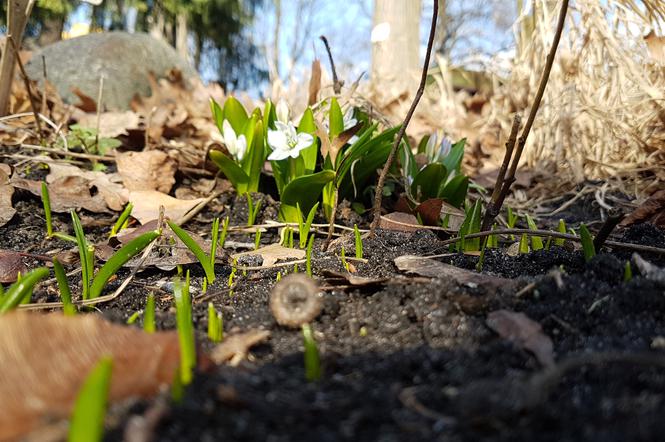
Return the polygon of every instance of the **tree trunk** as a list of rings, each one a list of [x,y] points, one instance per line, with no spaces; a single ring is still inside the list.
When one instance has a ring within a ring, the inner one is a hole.
[[[281,6],[281,0],[274,0],[275,12],[275,20],[273,32],[273,42],[272,65],[271,73],[275,80],[280,77],[280,56],[280,48],[281,14],[282,11]]]
[[[375,0],[374,7],[372,39],[372,58],[371,77],[372,87],[375,92],[386,99],[393,99],[405,92],[413,95],[418,84],[417,74],[419,70],[420,52],[419,30],[421,7],[421,0]]]
[[[165,18],[164,13],[160,5],[156,4],[153,11],[152,18],[150,21],[149,30],[149,34],[154,38],[161,40],[165,40],[164,32],[165,26]]]
[[[176,16],[176,31],[175,46],[177,51],[185,60],[189,61],[188,38],[188,30],[187,23],[188,19],[187,12],[181,10]]]
[[[61,40],[64,27],[65,17],[64,15],[51,15],[42,21],[42,27],[38,41],[39,46],[43,46],[51,44]]]

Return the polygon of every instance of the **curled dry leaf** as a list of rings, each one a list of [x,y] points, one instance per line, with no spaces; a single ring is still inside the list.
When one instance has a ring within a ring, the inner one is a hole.
[[[165,193],[169,193],[175,181],[175,173],[177,169],[177,161],[164,152],[159,150],[150,150],[141,152],[127,152],[116,155],[116,161],[119,173],[122,178],[124,186],[130,191],[153,190]]]
[[[128,130],[135,130],[139,128],[140,118],[137,114],[131,111],[123,112],[104,112],[99,115],[99,137],[106,138],[114,138],[121,135],[126,135]],[[97,113],[86,113],[81,116],[78,121],[79,125],[84,127],[93,128],[97,127]]]
[[[158,218],[160,206],[164,206],[166,217],[176,220],[182,217],[204,200],[203,198],[188,200],[183,200],[174,198],[164,193],[156,191],[131,191],[129,194],[129,200],[134,207],[131,215],[142,224]]]
[[[14,187],[9,182],[9,172],[3,167],[0,171],[0,227],[9,222],[16,212],[12,205],[12,198],[14,191]]]
[[[305,258],[306,254],[305,250],[289,248],[284,247],[278,244],[272,244],[253,251],[244,252],[231,255],[231,259],[237,259],[243,256],[261,256],[263,260],[261,267],[269,267],[281,260],[295,259],[296,260]]]
[[[619,226],[625,227],[639,223],[648,222],[665,229],[665,189],[657,191],[653,194],[631,213],[627,217],[623,219]]]
[[[238,365],[242,360],[246,358],[250,348],[268,339],[270,332],[265,330],[249,330],[249,331],[232,335],[225,337],[224,341],[213,349],[210,356],[213,362],[217,364],[221,364],[228,361],[232,366]]]
[[[112,324],[93,315],[66,317],[60,314],[32,314],[16,312],[4,316],[0,322],[0,365],[2,372],[0,379],[0,396],[4,409],[0,416],[0,440],[13,440],[21,437],[46,420],[68,417],[78,392],[87,374],[102,356],[112,356],[113,368],[109,398],[113,401],[136,396],[146,397],[156,393],[162,385],[170,383],[179,364],[179,350],[177,332],[163,332],[147,334],[138,329]]]
[[[555,365],[553,346],[551,339],[543,332],[540,324],[534,321],[521,312],[515,312],[507,310],[498,310],[488,314],[486,322],[488,326],[503,338],[510,341],[516,345],[533,353],[536,358],[543,367],[549,368]]]

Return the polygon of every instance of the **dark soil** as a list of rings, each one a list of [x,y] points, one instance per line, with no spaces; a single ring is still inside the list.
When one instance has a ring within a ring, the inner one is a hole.
[[[366,263],[353,262],[360,276],[393,278],[389,283],[354,288],[326,286],[323,311],[312,324],[322,357],[324,373],[320,382],[305,382],[301,331],[278,326],[268,307],[269,293],[275,282],[277,269],[239,273],[232,295],[227,288],[229,266],[217,265],[218,279],[204,296],[197,289],[202,271],[192,264],[195,324],[202,350],[212,348],[206,339],[208,300],[223,312],[225,334],[257,328],[271,331],[270,341],[253,348],[249,359],[238,367],[218,366],[198,375],[179,404],[170,405],[155,428],[154,440],[297,441],[301,440],[396,441],[416,440],[475,441],[551,440],[556,441],[658,441],[665,432],[665,369],[655,364],[637,363],[633,358],[602,364],[579,364],[547,384],[528,383],[542,368],[533,354],[497,336],[485,323],[488,313],[501,309],[522,312],[542,325],[544,331],[553,341],[556,361],[591,353],[649,354],[665,358],[665,286],[641,276],[635,267],[631,281],[623,282],[624,264],[631,254],[608,249],[586,264],[580,251],[558,248],[511,257],[498,250],[486,255],[482,273],[518,280],[518,289],[533,281],[535,287],[518,298],[513,284],[493,289],[472,284],[460,285],[450,278],[423,280],[398,273],[392,259],[407,254],[424,256],[449,252],[435,235],[424,230],[413,233],[382,231],[375,238],[364,241]],[[141,273],[118,299],[98,306],[102,315],[119,323],[143,308],[148,291],[158,294],[158,329],[176,328],[169,283],[172,273],[151,269]],[[43,223],[39,201],[28,197],[16,204],[19,214],[0,230],[0,247],[40,254],[69,244],[43,241]],[[154,411],[155,400],[136,403],[113,418],[106,440],[123,440],[131,417]],[[616,235],[619,240],[665,247],[665,232],[650,226],[637,226]],[[313,267],[320,280],[323,270],[344,270],[337,252],[319,252],[316,243]],[[226,197],[221,217],[234,212],[233,223],[245,221],[237,213],[247,202]],[[188,228],[205,232],[216,213],[204,213]],[[473,270],[477,258],[457,255],[445,261]],[[259,219],[274,219],[275,205],[267,202]],[[53,293],[38,290],[37,301],[55,300]],[[233,235],[232,240],[253,243],[253,236]],[[263,235],[264,245],[275,241],[274,232]],[[540,400],[523,405],[525,397],[542,396]],[[57,217],[64,231],[68,223],[67,216]],[[644,257],[663,266],[663,257]],[[85,229],[101,237],[104,228]],[[353,254],[353,239],[348,239],[347,254]],[[118,275],[120,281],[128,274],[125,270]]]

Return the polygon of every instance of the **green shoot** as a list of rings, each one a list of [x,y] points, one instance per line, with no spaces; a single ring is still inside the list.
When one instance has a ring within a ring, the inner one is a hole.
[[[215,343],[221,342],[223,339],[223,321],[222,314],[216,311],[212,302],[209,302],[208,307],[208,336],[209,340]]]
[[[306,250],[306,272],[311,278],[312,274],[311,257],[313,248],[314,240],[314,236],[316,236],[312,234],[309,238]]]
[[[304,348],[304,355],[305,377],[308,382],[312,382],[320,380],[322,373],[320,365],[320,358],[318,349],[313,334],[310,324],[303,324],[302,328]]]
[[[224,248],[224,247],[228,232],[228,228],[230,220],[228,216],[227,216],[222,223],[222,231],[221,235],[219,239],[219,246],[220,248]]]
[[[155,230],[143,234],[131,240],[122,247],[110,258],[107,261],[96,274],[89,289],[89,297],[92,299],[99,297],[109,280],[124,264],[150,244],[154,240],[161,235],[160,231]]]
[[[256,203],[254,203],[250,194],[246,193],[245,195],[247,200],[248,210],[248,219],[247,226],[252,226],[255,224],[256,218],[260,209],[262,205],[263,200],[259,199]]]
[[[112,237],[118,234],[119,231],[127,226],[129,219],[131,213],[133,208],[133,205],[130,201],[125,207],[123,211],[118,218],[111,231],[108,237]]]
[[[529,251],[528,238],[526,234],[522,234],[519,244],[519,253],[522,254],[527,254]]]
[[[44,278],[48,276],[49,272],[48,268],[44,267],[40,267],[29,272],[18,280],[8,288],[0,302],[0,314],[3,314],[17,307],[26,296],[30,296],[35,285]]]
[[[487,248],[498,248],[498,239],[497,235],[493,234],[487,237],[486,249]],[[496,225],[495,223],[492,227],[492,231],[496,230]]]
[[[311,209],[308,214],[306,220],[303,220],[304,215],[301,211],[299,203],[296,203],[296,207],[300,215],[298,220],[299,228],[299,245],[300,249],[304,249],[307,245],[308,240],[311,227],[315,215],[319,205],[318,201]]]
[[[212,224],[211,237],[210,262],[214,269],[218,244],[219,230],[219,217],[215,217]]]
[[[180,367],[176,369],[170,391],[171,399],[173,403],[177,404],[181,403],[184,397],[185,393],[185,386],[182,381],[182,374],[181,376],[182,371]]]
[[[260,248],[261,234],[261,230],[259,229],[257,229],[255,233],[254,248],[254,250],[258,250]]]
[[[87,376],[79,392],[75,403],[70,425],[68,439],[69,442],[84,442],[99,441],[103,440],[104,425],[112,368],[112,359],[109,357],[103,357]]]
[[[289,228],[288,232],[287,241],[287,247],[290,248],[294,248],[294,230]]]
[[[471,215],[470,216],[468,227],[466,234],[471,234],[480,232],[481,222],[481,202],[479,198],[474,204],[470,212],[467,212],[467,216]],[[469,240],[465,240],[463,250],[466,251],[480,251],[480,238],[474,238]]]
[[[232,264],[231,271],[228,278],[229,295],[233,295],[233,290],[235,277],[237,270],[237,259],[238,258],[234,259]]]
[[[531,242],[532,250],[536,251],[537,250],[542,250],[544,247],[543,242],[541,237],[537,236],[531,236]],[[530,215],[526,214],[525,216],[528,226],[530,230],[538,230],[537,226],[535,222]]]
[[[89,299],[90,287],[90,283],[92,278],[93,268],[93,264],[90,260],[89,246],[84,234],[80,219],[74,210],[72,210],[71,215],[78,248],[81,266],[82,278],[82,299],[85,300]]]
[[[211,262],[211,257],[207,255],[203,250],[186,231],[171,221],[169,219],[167,222],[170,228],[195,256],[203,268],[209,283],[213,283],[215,280],[215,276],[214,267]]]
[[[140,311],[136,311],[127,319],[126,324],[129,325],[133,325],[138,319],[141,315],[143,313]]]
[[[346,260],[345,248],[343,246],[341,249],[341,253],[340,258],[343,266],[346,270],[347,272],[351,271],[349,270],[350,268],[348,263]]]
[[[507,210],[507,224],[508,228],[513,229],[516,225],[519,219],[519,216],[511,209],[513,208],[508,207]],[[511,234],[511,238],[514,242],[516,236],[512,235]]]
[[[150,292],[148,295],[145,308],[143,322],[143,328],[145,332],[149,333],[153,333],[156,331],[155,314],[155,300],[154,293]]]
[[[476,271],[481,272],[483,268],[485,255],[485,252],[487,248],[487,244],[485,243],[484,247],[481,248],[479,259],[476,265]]]
[[[278,271],[276,277],[276,282],[282,281],[281,280],[281,271]]]
[[[43,206],[45,214],[46,225],[47,233],[47,237],[50,238],[53,236],[52,217],[51,209],[50,204],[50,198],[48,188],[45,182],[41,182],[41,193]]]
[[[588,229],[584,223],[582,223],[579,228],[580,237],[583,251],[585,259],[588,263],[596,254],[595,247],[593,243],[593,239]]]
[[[624,268],[623,280],[624,282],[628,282],[632,280],[633,275],[632,273],[632,269],[630,261],[626,261]]]
[[[191,301],[189,291],[189,275],[188,272],[184,284],[181,279],[176,277],[174,280],[174,294],[176,309],[176,320],[180,346],[181,363],[180,365],[182,385],[187,385],[193,380],[193,370],[196,364],[196,354],[194,330],[192,320],[192,312]]]
[[[567,231],[567,228],[564,220],[563,219],[559,219],[557,230],[559,233],[563,233],[564,235]],[[566,241],[562,238],[558,238],[554,239],[554,245],[560,247],[564,246],[565,242]]]
[[[356,223],[354,225],[355,249],[355,255],[357,259],[362,259],[363,257],[363,244],[361,235]]]
[[[293,273],[297,273],[299,272],[298,267],[298,263],[295,263],[293,269]]]
[[[54,271],[63,305],[63,310],[64,314],[68,316],[76,314],[77,311],[75,306],[72,303],[71,296],[71,292],[66,275],[65,271],[61,263],[54,256],[53,261]]]

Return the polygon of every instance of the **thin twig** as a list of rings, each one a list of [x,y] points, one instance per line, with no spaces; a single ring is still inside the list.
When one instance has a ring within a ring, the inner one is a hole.
[[[433,6],[432,18],[426,53],[422,71],[420,83],[413,101],[401,126],[386,162],[379,176],[375,192],[375,199],[373,211],[373,220],[370,229],[370,235],[373,236],[380,223],[381,210],[383,193],[383,187],[390,168],[393,162],[402,139],[406,133],[406,129],[424,92],[432,49],[438,14],[439,1],[434,1]]]
[[[483,218],[483,230],[489,229],[496,215],[500,210],[515,180],[515,176],[518,165],[528,137],[544,94],[558,46],[565,22],[569,0],[563,0],[552,45],[547,56],[546,62],[535,97],[526,122],[518,141],[509,169],[508,175],[501,184],[497,179],[497,185],[501,185],[497,198],[489,204],[493,212]],[[506,149],[512,151],[515,145],[515,139],[510,139]]]
[[[593,242],[595,250],[599,251],[605,243],[607,239],[616,226],[625,218],[625,214],[615,212],[608,217],[594,238]]]
[[[327,38],[323,34],[319,38],[323,41],[326,51],[328,55],[331,67],[332,74],[333,80],[333,90],[336,95],[340,94],[343,83],[338,78],[332,54]]]
[[[40,120],[38,117],[39,113],[33,96],[29,78],[25,70],[19,54],[19,49],[12,35],[8,35],[7,39],[12,46],[15,53],[17,54],[16,59],[20,71],[27,91],[32,111],[34,115],[40,142],[43,142],[44,136],[42,129]]]

